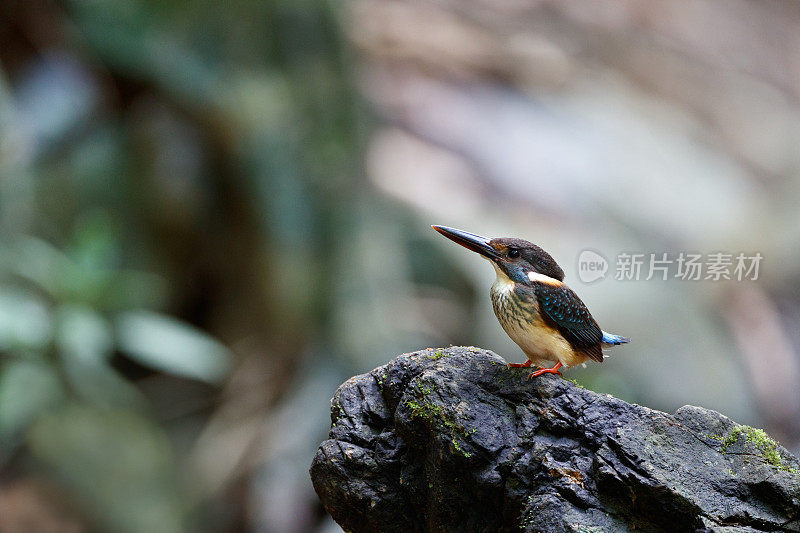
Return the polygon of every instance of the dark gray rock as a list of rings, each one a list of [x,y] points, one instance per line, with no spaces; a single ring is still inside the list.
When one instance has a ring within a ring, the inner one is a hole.
[[[528,383],[525,370],[510,370],[497,354],[475,348],[455,347],[401,355],[386,365],[344,382],[332,400],[332,426],[328,440],[321,444],[310,469],[315,490],[334,519],[347,531],[542,531],[549,532],[654,531],[800,531],[800,462],[760,431],[738,425],[717,412],[687,405],[671,415],[580,388],[559,376],[544,375]]]

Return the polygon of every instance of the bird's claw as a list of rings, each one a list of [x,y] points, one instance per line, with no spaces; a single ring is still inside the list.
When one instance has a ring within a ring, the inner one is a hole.
[[[531,380],[532,378],[537,377],[541,375],[546,373],[557,374],[563,377],[559,369],[562,365],[559,361],[554,367],[550,368],[542,368],[533,372],[527,376],[527,380]]]
[[[560,371],[547,368],[530,373],[527,377],[528,382],[529,381],[535,377],[537,377],[543,374],[548,373],[557,374],[563,377],[563,375]]]
[[[529,359],[527,362],[523,363],[509,363],[507,364],[507,368],[511,369],[512,368],[525,368],[531,366],[532,363]]]

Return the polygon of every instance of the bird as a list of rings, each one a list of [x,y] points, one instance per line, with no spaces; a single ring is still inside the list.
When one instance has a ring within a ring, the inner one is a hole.
[[[603,331],[576,293],[564,283],[564,272],[551,255],[537,245],[519,238],[488,238],[462,230],[440,225],[431,225],[434,230],[460,245],[479,254],[491,262],[497,276],[491,287],[490,294],[494,312],[501,326],[509,336],[522,350],[529,359],[524,363],[509,363],[508,368],[526,368],[534,365],[540,368],[528,375],[527,380],[549,373],[562,375],[559,369],[582,364],[590,360],[602,363],[604,359],[603,348],[629,343],[631,339]]]

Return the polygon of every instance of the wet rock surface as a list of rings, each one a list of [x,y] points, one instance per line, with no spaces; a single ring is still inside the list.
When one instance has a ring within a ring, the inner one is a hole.
[[[315,490],[334,519],[347,531],[671,531],[800,531],[800,462],[759,430],[738,425],[720,413],[687,405],[671,415],[584,389],[556,375],[544,375],[528,383],[526,369],[508,370],[504,360],[492,352],[470,347],[452,347],[405,354],[371,372],[351,378],[338,389],[332,401],[330,437],[319,446],[310,471]]]

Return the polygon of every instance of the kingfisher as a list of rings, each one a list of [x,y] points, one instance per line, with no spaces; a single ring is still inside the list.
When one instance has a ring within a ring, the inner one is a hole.
[[[486,238],[466,231],[433,224],[433,229],[458,244],[481,255],[492,263],[497,276],[490,290],[494,313],[507,334],[522,350],[529,359],[524,363],[509,363],[508,368],[542,367],[528,375],[528,380],[546,373],[561,374],[559,368],[578,365],[590,360],[600,362],[604,359],[603,348],[628,343],[631,339],[602,331],[583,302],[563,281],[565,274],[550,254],[535,244],[518,238]]]

